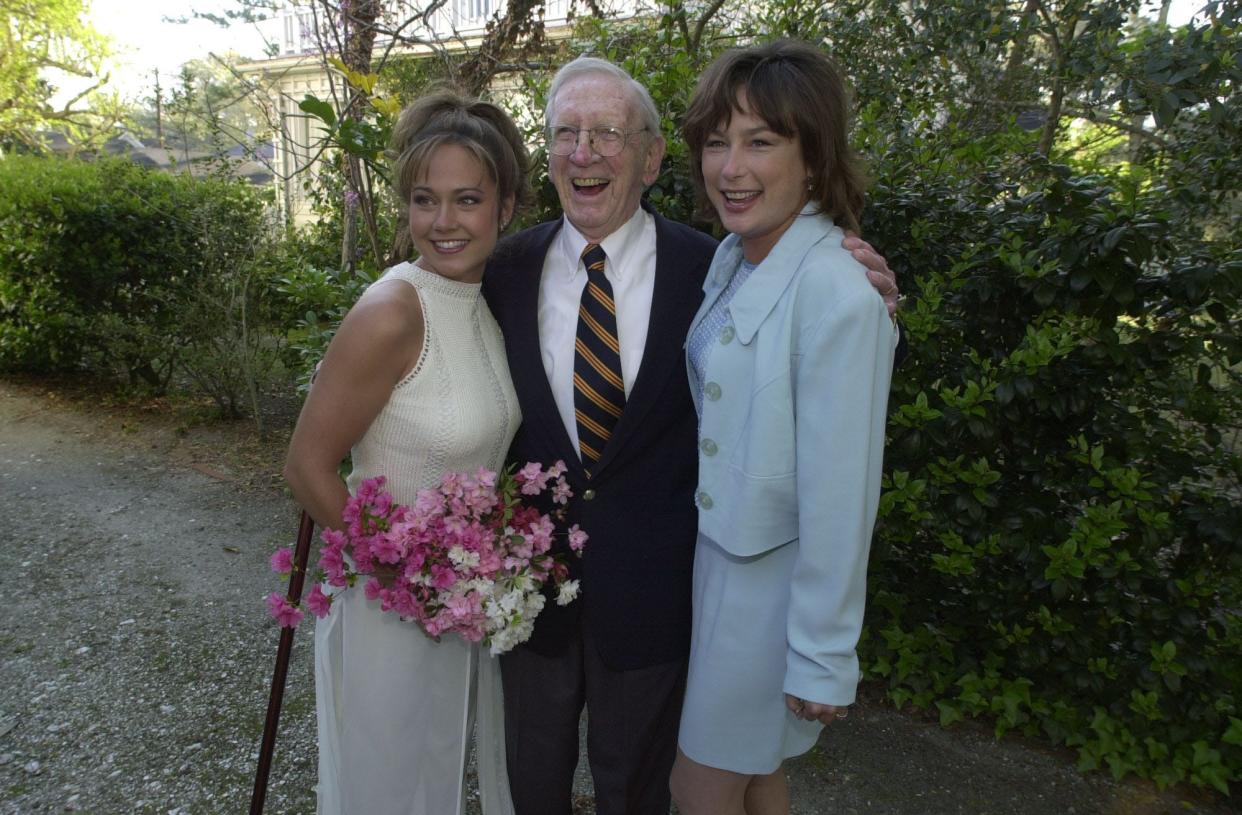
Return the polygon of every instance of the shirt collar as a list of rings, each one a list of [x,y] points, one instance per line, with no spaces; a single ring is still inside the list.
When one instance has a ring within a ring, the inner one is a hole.
[[[621,279],[627,266],[627,258],[632,248],[636,246],[646,223],[652,219],[652,215],[639,207],[630,219],[600,242],[608,259],[608,273],[611,278],[617,280]],[[564,217],[559,237],[561,250],[564,254],[566,274],[571,281],[581,270],[580,258],[589,241]]]

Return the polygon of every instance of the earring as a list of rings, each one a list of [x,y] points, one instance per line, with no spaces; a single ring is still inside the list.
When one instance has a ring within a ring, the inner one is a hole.
[[[808,192],[812,191],[814,186],[814,182],[811,176],[807,176],[806,181],[806,188]]]

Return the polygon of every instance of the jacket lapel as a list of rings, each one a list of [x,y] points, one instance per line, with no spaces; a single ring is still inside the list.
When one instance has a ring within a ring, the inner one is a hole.
[[[735,294],[728,307],[739,341],[747,345],[752,341],[760,326],[783,295],[811,247],[825,238],[832,229],[832,221],[826,217],[817,217],[813,205],[808,204],[781,237],[768,255]],[[740,242],[736,235],[730,235],[722,245],[726,249],[718,253],[717,257],[732,256],[736,265],[741,253]],[[708,278],[718,284],[715,276],[727,268],[713,265]],[[727,285],[727,275],[721,286]]]
[[[539,291],[545,257],[563,222],[559,219],[546,225],[547,229],[536,236],[508,265],[507,276],[511,276],[502,296],[509,300],[504,309],[511,315],[505,326],[505,339],[511,375],[523,410],[524,431],[541,438],[542,445],[550,449],[580,476],[585,477],[579,457],[563,424],[544,368],[540,343],[538,316]]]

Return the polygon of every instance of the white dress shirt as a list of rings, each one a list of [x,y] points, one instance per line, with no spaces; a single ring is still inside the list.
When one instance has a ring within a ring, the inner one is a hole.
[[[573,373],[579,306],[588,277],[580,256],[588,242],[566,219],[546,255],[539,291],[538,320],[541,352],[544,368],[562,420],[574,447],[578,451],[578,437],[574,403]],[[605,275],[613,290],[623,379],[627,399],[640,367],[647,335],[654,287],[656,260],[656,237],[654,217],[640,208],[633,217],[600,243],[606,254]]]

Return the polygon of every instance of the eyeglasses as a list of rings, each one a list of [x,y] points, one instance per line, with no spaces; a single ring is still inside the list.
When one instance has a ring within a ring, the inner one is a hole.
[[[570,156],[579,146],[581,133],[589,133],[589,148],[602,157],[612,157],[621,153],[631,135],[647,131],[646,127],[628,131],[613,127],[577,128],[566,125],[556,125],[545,127],[543,131],[545,143],[549,152],[556,156]]]

